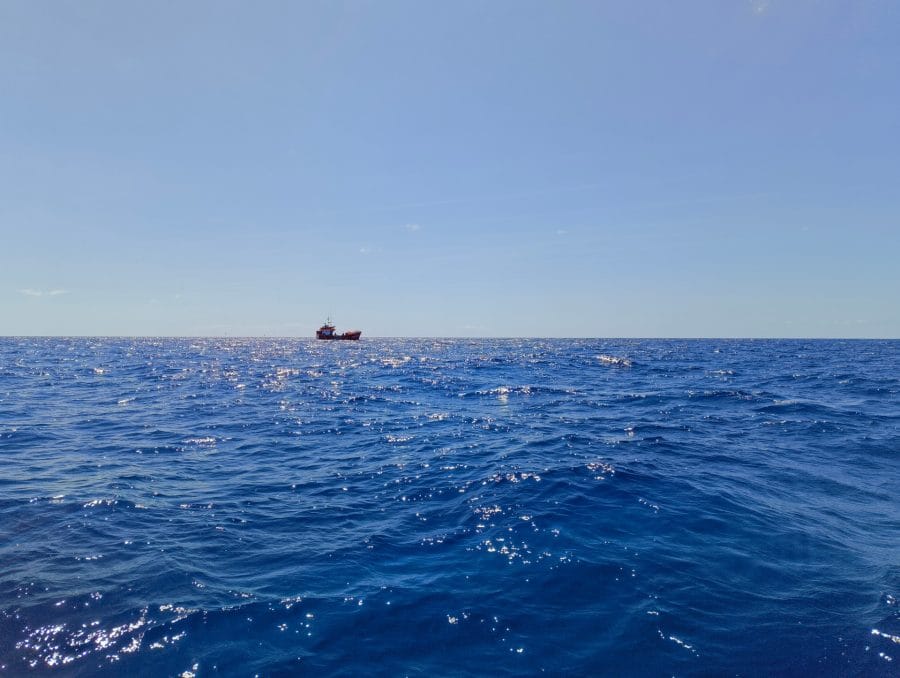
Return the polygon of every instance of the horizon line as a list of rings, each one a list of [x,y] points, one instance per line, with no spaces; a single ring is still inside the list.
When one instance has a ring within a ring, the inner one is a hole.
[[[670,340],[726,340],[731,341],[772,340],[823,341],[899,341],[900,337],[881,337],[859,336],[848,337],[834,336],[711,336],[641,336],[633,335],[611,336],[547,336],[511,335],[499,336],[477,335],[369,335],[353,341],[361,341],[365,339],[431,339],[488,340]],[[315,336],[303,335],[232,335],[222,334],[206,335],[184,334],[132,334],[100,334],[94,335],[72,334],[57,334],[47,335],[31,334],[15,335],[0,334],[0,339],[236,339],[281,339],[319,341]]]

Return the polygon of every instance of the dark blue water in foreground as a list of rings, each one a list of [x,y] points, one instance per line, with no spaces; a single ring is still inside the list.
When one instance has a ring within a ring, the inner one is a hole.
[[[0,339],[0,674],[254,675],[705,675],[900,676],[900,341],[453,340],[369,340],[330,343],[302,340]]]

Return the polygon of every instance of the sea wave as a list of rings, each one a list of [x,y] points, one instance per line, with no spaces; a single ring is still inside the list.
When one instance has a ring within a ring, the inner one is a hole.
[[[0,664],[12,673],[201,675],[215,672],[359,674],[606,674],[892,675],[900,660],[896,480],[900,475],[900,342],[604,340],[367,340],[332,343],[283,339],[0,339]]]

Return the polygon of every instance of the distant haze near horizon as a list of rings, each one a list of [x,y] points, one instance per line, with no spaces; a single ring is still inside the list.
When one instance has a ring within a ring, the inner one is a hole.
[[[311,336],[329,314],[340,330],[361,329],[364,337],[900,337],[900,3],[873,1],[758,0],[625,3],[597,2],[387,2],[191,2],[168,5],[132,2],[3,2],[0,17],[0,335]]]

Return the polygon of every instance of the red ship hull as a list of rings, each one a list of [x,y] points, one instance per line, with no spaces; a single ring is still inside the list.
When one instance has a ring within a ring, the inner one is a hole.
[[[361,331],[346,332],[341,334],[336,334],[326,335],[318,331],[315,338],[323,340],[359,340],[361,335]]]

